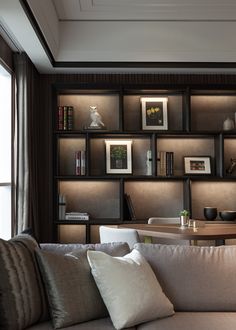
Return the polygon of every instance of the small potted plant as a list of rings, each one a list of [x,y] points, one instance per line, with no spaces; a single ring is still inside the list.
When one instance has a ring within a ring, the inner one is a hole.
[[[188,226],[189,218],[189,211],[184,209],[184,211],[183,209],[180,213],[180,221],[181,227],[184,227]]]

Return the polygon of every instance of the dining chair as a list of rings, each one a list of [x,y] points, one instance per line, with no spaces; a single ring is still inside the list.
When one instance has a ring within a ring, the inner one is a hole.
[[[130,248],[131,249],[132,249],[134,244],[140,242],[140,238],[138,234],[137,230],[128,228],[117,228],[105,226],[101,226],[99,227],[100,241],[101,243],[118,242],[127,242]]]

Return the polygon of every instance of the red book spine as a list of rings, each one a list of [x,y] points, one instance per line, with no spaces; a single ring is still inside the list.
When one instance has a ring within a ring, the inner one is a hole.
[[[59,130],[63,130],[64,126],[64,117],[63,108],[62,106],[58,106],[58,128]]]
[[[75,154],[75,174],[77,175],[81,175],[81,151],[76,151]]]

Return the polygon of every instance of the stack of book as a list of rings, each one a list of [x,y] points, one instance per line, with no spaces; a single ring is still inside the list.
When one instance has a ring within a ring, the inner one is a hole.
[[[164,176],[170,176],[174,175],[174,152],[160,151],[157,154],[157,175]]]
[[[79,150],[75,152],[75,174],[78,175],[85,175],[86,173],[86,154],[85,150]]]
[[[76,212],[67,212],[65,215],[65,219],[68,220],[89,220],[89,214],[85,212],[86,213]]]
[[[72,130],[73,128],[73,114],[74,110],[73,106],[58,106],[58,129],[61,130]]]

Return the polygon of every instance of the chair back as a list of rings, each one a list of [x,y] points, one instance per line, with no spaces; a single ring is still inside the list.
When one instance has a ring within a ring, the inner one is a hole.
[[[178,217],[152,217],[148,219],[148,224],[180,224],[180,218]]]
[[[101,243],[120,242],[127,242],[130,248],[131,249],[132,249],[134,244],[140,242],[140,239],[138,233],[135,229],[125,228],[117,228],[105,226],[101,226],[99,227],[100,241]]]

